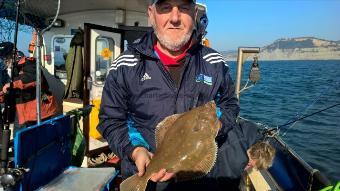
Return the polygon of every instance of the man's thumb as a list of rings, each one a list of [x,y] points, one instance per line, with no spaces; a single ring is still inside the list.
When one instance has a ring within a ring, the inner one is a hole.
[[[138,172],[138,176],[143,176],[145,171],[145,165],[144,164],[141,164],[137,165]]]

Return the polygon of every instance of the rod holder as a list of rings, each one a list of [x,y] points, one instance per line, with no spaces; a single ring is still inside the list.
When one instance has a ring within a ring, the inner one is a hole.
[[[235,87],[235,93],[238,100],[240,97],[240,90],[242,74],[243,65],[245,60],[252,54],[257,54],[260,52],[260,48],[258,47],[239,47],[238,50],[237,67],[237,71]]]

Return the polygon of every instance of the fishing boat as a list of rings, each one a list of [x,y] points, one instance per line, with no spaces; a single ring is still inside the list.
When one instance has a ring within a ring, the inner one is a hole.
[[[312,167],[306,162],[278,136],[278,129],[274,127],[268,127],[260,123],[254,123],[239,116],[239,121],[251,123],[263,131],[265,137],[276,150],[276,154],[272,166],[266,170],[258,170],[254,169],[247,171],[243,179],[245,186],[244,190],[319,190],[330,185],[330,181],[318,170]],[[247,86],[248,82],[257,83],[260,78],[258,64],[258,60],[256,55],[260,53],[260,48],[256,47],[241,47],[238,49],[237,68],[235,86],[235,91],[236,95],[240,100],[240,95],[244,89],[245,90],[252,86]],[[250,56],[255,56],[250,71],[249,78],[243,88],[241,86],[244,61]]]
[[[147,0],[99,0],[95,1],[87,0],[43,0],[18,1],[21,7],[15,7],[15,0],[2,1],[0,17],[15,20],[15,9],[19,10],[21,17],[16,21],[35,27],[36,31],[32,38],[38,40],[31,43],[37,46],[32,54],[44,70],[50,85],[63,108],[63,114],[54,118],[18,132],[15,137],[13,149],[14,153],[14,169],[1,177],[2,184],[7,189],[12,187],[16,190],[30,190],[56,188],[62,189],[66,185],[71,186],[70,178],[75,174],[82,174],[78,177],[74,177],[72,183],[78,185],[74,190],[113,190],[118,189],[119,179],[119,168],[113,168],[92,169],[88,168],[88,159],[109,151],[108,145],[96,130],[101,94],[110,63],[126,49],[126,45],[132,42],[146,32],[152,30],[147,17]],[[245,189],[252,190],[318,190],[329,185],[329,181],[320,172],[309,165],[296,153],[273,131],[268,131],[270,143],[276,148],[277,153],[272,167],[267,170],[247,172],[244,178]],[[70,168],[71,153],[67,152],[73,136],[75,123],[80,118],[76,116],[83,116],[79,122],[85,138],[86,147],[85,158],[81,168]],[[261,49],[244,47],[239,49],[239,55],[237,64],[236,91],[238,98],[240,95],[242,70],[245,59],[251,55],[258,54]],[[71,77],[67,76],[67,62],[69,60],[80,59],[81,63],[73,67],[80,67],[82,72]],[[104,182],[93,183],[97,188],[89,187],[84,182],[97,179],[98,173],[102,173]],[[70,47],[70,43],[74,40],[77,34],[83,43],[79,43],[80,52],[76,53],[75,46]],[[206,14],[207,6],[198,3],[199,17]],[[92,110],[86,118],[84,109],[89,105],[93,105]],[[78,89],[70,83],[80,81]],[[65,98],[65,89],[70,90]],[[247,121],[240,117],[239,121]]]

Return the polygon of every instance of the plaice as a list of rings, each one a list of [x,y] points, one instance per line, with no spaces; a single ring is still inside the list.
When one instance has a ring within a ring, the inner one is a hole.
[[[145,174],[141,177],[136,174],[123,181],[120,186],[121,191],[143,191],[146,189],[147,183],[153,173],[159,172],[162,169],[166,169],[167,171],[176,173],[176,181],[183,181],[190,180],[204,176],[210,171],[216,161],[217,147],[215,140],[219,129],[221,128],[221,124],[216,115],[216,106],[213,100],[204,105],[193,109],[185,113],[172,115],[166,118],[157,125],[156,130],[156,151],[149,165],[147,166]]]

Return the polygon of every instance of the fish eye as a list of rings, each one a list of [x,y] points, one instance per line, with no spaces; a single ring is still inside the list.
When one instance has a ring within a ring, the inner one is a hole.
[[[193,131],[196,132],[197,132],[203,129],[204,127],[203,123],[198,123],[194,126]]]

